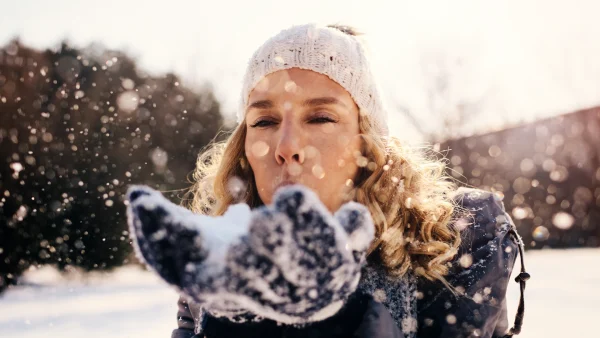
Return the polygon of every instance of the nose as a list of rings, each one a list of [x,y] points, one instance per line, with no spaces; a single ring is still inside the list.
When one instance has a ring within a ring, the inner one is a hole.
[[[305,156],[303,148],[303,137],[302,132],[298,126],[296,126],[291,122],[282,122],[282,125],[279,131],[279,138],[275,152],[276,160],[279,165],[295,163],[301,164],[304,162]]]

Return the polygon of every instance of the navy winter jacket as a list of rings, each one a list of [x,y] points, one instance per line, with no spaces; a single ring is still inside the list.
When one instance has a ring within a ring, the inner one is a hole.
[[[416,337],[502,337],[508,330],[505,295],[511,273],[518,251],[518,240],[515,236],[514,225],[503,204],[494,194],[481,190],[460,188],[455,198],[459,207],[455,218],[464,228],[461,233],[462,242],[459,252],[451,262],[452,266],[447,280],[455,291],[446,288],[441,282],[432,282],[419,278],[414,279],[416,286]],[[372,296],[364,289],[359,289],[336,315],[320,322],[302,326],[282,325],[270,320],[237,323],[233,320],[217,318],[203,312],[199,306],[181,296],[178,301],[177,326],[170,338],[229,337],[386,337],[395,338],[406,337],[403,331],[412,324],[397,314],[408,310],[402,309],[398,302],[386,302]],[[370,261],[369,265],[377,267],[372,270],[385,275],[384,269],[377,268],[378,262]]]

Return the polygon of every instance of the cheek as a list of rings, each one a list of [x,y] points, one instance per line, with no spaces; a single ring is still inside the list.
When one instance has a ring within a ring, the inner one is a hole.
[[[252,137],[247,137],[245,141],[245,149],[246,157],[253,173],[256,186],[260,196],[264,203],[268,203],[270,200],[270,196],[265,196],[271,194],[271,187],[272,179],[268,178],[273,176],[273,168],[270,164],[269,160],[273,151],[267,142],[260,140],[253,139]]]
[[[360,150],[360,140],[358,136],[354,137],[346,136],[339,136],[327,144],[327,149],[324,149],[323,164],[325,171],[331,173],[340,180],[346,181],[349,178],[353,178],[358,169],[357,164],[356,152]]]

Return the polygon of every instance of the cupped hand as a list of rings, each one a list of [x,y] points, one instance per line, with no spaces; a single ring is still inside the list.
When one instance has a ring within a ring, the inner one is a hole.
[[[336,313],[347,298],[357,287],[365,254],[374,236],[374,226],[367,208],[359,203],[348,202],[332,215],[312,191],[300,185],[285,186],[276,192],[272,204],[251,210],[244,204],[232,205],[223,216],[214,217],[199,215],[172,203],[158,192],[147,186],[130,186],[127,193],[128,205],[127,212],[131,235],[136,253],[143,261],[166,281],[202,305],[209,312],[237,313],[247,312],[284,323],[303,323],[325,319]]]

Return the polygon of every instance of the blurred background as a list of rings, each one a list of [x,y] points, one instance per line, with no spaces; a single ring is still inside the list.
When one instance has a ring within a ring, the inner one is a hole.
[[[129,243],[123,198],[128,184],[149,184],[179,205],[190,180],[197,156],[211,140],[225,137],[224,132],[232,129],[245,63],[256,47],[268,37],[293,24],[312,22],[349,24],[358,28],[367,38],[388,107],[392,134],[416,146],[428,144],[448,158],[449,174],[465,185],[494,191],[502,198],[525,242],[528,268],[533,276],[525,296],[528,303],[522,337],[598,336],[588,329],[600,313],[600,249],[600,27],[597,23],[598,1],[410,1],[304,1],[291,4],[280,1],[170,1],[159,5],[147,2],[106,0],[102,2],[19,0],[1,0],[0,15],[0,337],[168,337],[176,324],[176,293],[138,264]],[[508,299],[511,315],[517,307],[518,285],[511,282]]]

